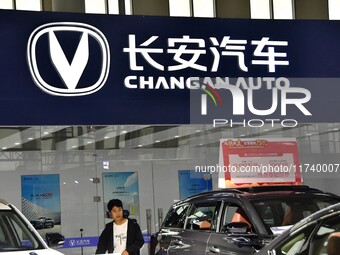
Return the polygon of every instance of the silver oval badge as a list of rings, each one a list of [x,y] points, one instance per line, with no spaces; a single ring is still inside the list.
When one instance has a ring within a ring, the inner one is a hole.
[[[55,23],[49,23],[41,26],[33,31],[29,38],[27,48],[27,58],[30,71],[33,79],[37,86],[46,93],[58,96],[82,96],[94,93],[103,87],[106,81],[109,73],[110,59],[110,54],[109,45],[103,33],[96,28],[87,24],[72,22],[59,22]],[[57,84],[61,86],[47,83],[43,78],[38,67],[37,48],[40,44],[38,43],[42,36],[47,36],[48,47],[47,47],[50,55],[51,65],[53,65],[63,84]],[[90,54],[89,38],[93,38],[98,44],[102,54],[100,74],[96,82],[92,84],[88,84],[78,87],[80,79],[84,73],[86,67],[88,63]],[[71,62],[69,62],[60,44],[56,35],[56,32],[60,33],[71,32],[80,34],[80,39]]]

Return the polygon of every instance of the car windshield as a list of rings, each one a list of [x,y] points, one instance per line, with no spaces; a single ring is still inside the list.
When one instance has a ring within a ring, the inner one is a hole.
[[[285,230],[291,226],[299,221],[315,212],[328,206],[339,202],[339,199],[329,197],[301,196],[292,196],[290,197],[274,197],[263,199],[257,199],[251,201],[255,209],[262,220],[268,232],[278,236],[280,234]]]
[[[8,210],[0,211],[0,252],[10,251],[29,250],[40,249],[44,248],[40,241],[28,227],[25,222],[22,221],[19,216],[12,211]]]

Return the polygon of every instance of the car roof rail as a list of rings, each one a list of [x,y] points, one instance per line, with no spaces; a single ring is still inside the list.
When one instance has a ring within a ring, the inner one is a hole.
[[[291,191],[300,192],[321,193],[328,193],[321,190],[314,188],[312,188],[307,185],[270,185],[266,186],[257,186],[249,187],[231,188],[227,188],[216,190],[208,191],[197,194],[190,196],[183,200],[176,201],[174,204],[181,203],[179,202],[191,200],[197,198],[199,198],[216,194],[217,196],[224,193],[232,193],[236,194],[253,193],[269,192],[280,191]]]
[[[241,191],[251,193],[269,192],[276,191],[288,191],[307,192],[320,192],[324,193],[324,192],[320,190],[315,188],[311,188],[307,185],[273,185],[271,186],[255,186],[253,187],[237,188]]]
[[[245,192],[241,189],[239,188],[225,188],[227,189],[222,189],[218,191],[226,192],[235,193],[239,193],[240,194]]]
[[[216,194],[220,194],[225,192],[241,194],[245,192],[239,190],[239,189],[230,188],[226,188],[226,189],[213,190],[200,193],[196,194],[190,196],[183,200],[186,200],[202,197],[209,195]],[[180,200],[176,202],[181,202],[182,200]]]

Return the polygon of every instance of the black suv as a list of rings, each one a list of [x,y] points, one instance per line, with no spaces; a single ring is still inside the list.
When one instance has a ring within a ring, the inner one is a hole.
[[[39,218],[35,220],[31,220],[31,224],[37,229],[52,228],[54,227],[55,223],[53,219],[52,218],[44,217],[39,217]]]
[[[336,195],[302,185],[303,186],[269,186],[229,189],[208,192],[196,195],[174,204],[170,209],[161,227],[160,231],[151,237],[150,254],[167,254],[171,255],[190,254],[200,255],[225,254],[250,254],[259,250],[284,231],[300,220],[315,212],[328,206],[340,202],[340,197]]]

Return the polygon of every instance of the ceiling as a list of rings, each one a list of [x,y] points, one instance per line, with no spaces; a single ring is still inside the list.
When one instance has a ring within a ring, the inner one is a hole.
[[[0,127],[0,148],[1,152],[12,151],[53,150],[91,150],[95,149],[100,150],[122,149],[165,148],[176,148],[184,146],[197,147],[197,146],[214,147],[218,146],[220,138],[251,138],[262,137],[275,138],[286,137],[295,138],[301,142],[305,142],[316,141],[322,143],[339,143],[340,127],[340,123],[315,123],[313,124],[300,124],[292,128],[277,126],[272,128],[269,124],[258,127],[245,127],[242,125],[235,125],[232,127],[225,125],[217,127],[210,125],[121,125],[99,126],[19,126]]]

